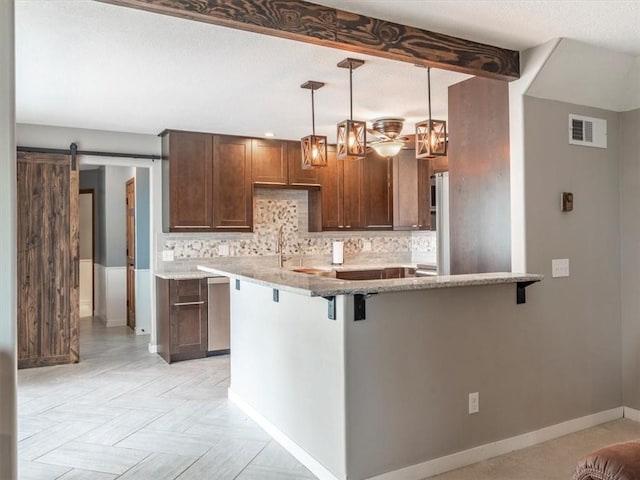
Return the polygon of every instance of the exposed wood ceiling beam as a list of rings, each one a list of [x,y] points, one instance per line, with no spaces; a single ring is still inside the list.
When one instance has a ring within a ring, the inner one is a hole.
[[[415,28],[298,0],[99,0],[104,2],[213,24],[238,29],[370,55],[479,76],[510,81],[520,77],[519,52]]]

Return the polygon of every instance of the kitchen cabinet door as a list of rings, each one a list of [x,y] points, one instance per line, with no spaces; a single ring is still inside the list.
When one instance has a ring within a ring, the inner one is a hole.
[[[431,176],[433,175],[432,164],[429,160],[422,159],[417,160],[418,164],[418,228],[421,230],[430,230],[435,227],[435,223],[432,224],[431,206],[432,202]]]
[[[364,182],[365,168],[366,157],[359,159],[346,159],[341,161],[344,171],[344,185],[343,196],[345,229],[362,229],[366,226],[365,213],[365,195]]]
[[[364,180],[364,209],[365,227],[368,229],[391,229],[393,226],[393,187],[392,183],[393,171],[393,158],[389,157],[385,158],[378,155],[374,152],[370,152],[367,156],[363,166]]]
[[[163,207],[163,225],[165,231],[178,232],[192,232],[209,231],[213,230],[212,177],[212,135],[202,133],[175,131],[166,131],[162,133],[163,179],[164,202]]]
[[[288,172],[289,184],[292,186],[317,186],[320,184],[319,179],[319,171],[326,167],[322,167],[313,169],[302,169],[302,155],[300,142],[295,142],[291,141],[287,142],[288,150]]]
[[[247,138],[230,136],[214,135],[213,142],[213,221],[214,229],[218,231],[252,231],[253,220],[252,213],[253,192],[252,188],[252,140]]]
[[[431,191],[432,159],[415,159],[415,150],[411,149],[402,150],[394,160],[393,171],[393,181],[394,189],[393,194],[394,230],[431,230]]]
[[[156,283],[156,294],[158,325],[158,353],[169,363],[177,361],[206,357],[208,342],[208,316],[207,279],[170,280],[157,278]]]
[[[287,150],[287,142],[278,140],[273,140],[253,139],[251,156],[252,174],[253,182],[275,185],[286,185],[288,177]]]
[[[337,230],[345,228],[343,196],[344,186],[344,171],[343,166],[344,162],[336,159],[336,150],[335,146],[328,146],[328,166],[318,170],[318,177],[322,188],[321,193],[322,225],[322,230]]]

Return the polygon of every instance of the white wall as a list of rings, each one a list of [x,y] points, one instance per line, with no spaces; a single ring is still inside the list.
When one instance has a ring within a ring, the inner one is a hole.
[[[14,0],[0,1],[0,79],[0,172],[0,225],[0,306],[0,386],[0,477],[4,480],[15,480],[17,476],[17,449],[16,374],[17,370],[16,355],[16,260],[17,256],[15,235],[16,227],[16,178],[15,145],[15,93],[14,24]]]
[[[344,296],[337,297],[337,320],[327,320],[327,301],[320,297],[312,298],[280,290],[280,303],[272,302],[272,288],[241,281],[240,291],[231,287],[231,351],[235,352],[231,364],[231,391],[277,427],[302,449],[319,461],[337,478],[346,478],[345,387],[344,340],[345,305]],[[313,471],[321,478],[331,478],[317,471]]]
[[[615,52],[566,38],[562,39],[543,69],[537,76],[527,93],[531,96],[615,111],[622,111],[639,107],[629,106],[630,72],[637,67],[637,59],[629,55]]]

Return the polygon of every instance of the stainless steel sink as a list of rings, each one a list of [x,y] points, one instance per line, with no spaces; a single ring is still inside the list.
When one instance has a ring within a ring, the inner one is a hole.
[[[393,279],[406,278],[429,275],[431,274],[413,268],[403,267],[378,268],[364,269],[363,268],[350,270],[351,269],[329,270],[309,267],[307,268],[298,268],[293,270],[293,272],[310,274],[332,278],[357,281],[368,280]]]

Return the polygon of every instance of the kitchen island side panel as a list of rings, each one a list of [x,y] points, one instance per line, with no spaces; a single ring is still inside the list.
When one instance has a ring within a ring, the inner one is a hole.
[[[346,322],[347,410],[348,453],[347,468],[350,479],[361,480],[569,420],[621,406],[616,370],[598,367],[598,353],[590,349],[569,361],[567,355],[581,340],[578,336],[568,343],[563,322],[556,318],[539,318],[540,286],[527,288],[527,303],[517,305],[515,285],[489,285],[448,289],[381,293],[366,299],[366,320]],[[479,391],[480,413],[469,415],[468,410],[468,395]],[[568,364],[580,362],[581,376]]]
[[[337,297],[337,320],[328,319],[328,301],[321,297],[311,297],[280,291],[278,302],[274,301],[272,288],[240,280],[239,291],[231,278],[231,392],[250,406],[290,439],[314,458],[339,479],[346,479],[345,438],[344,333],[344,303],[342,297]]]

